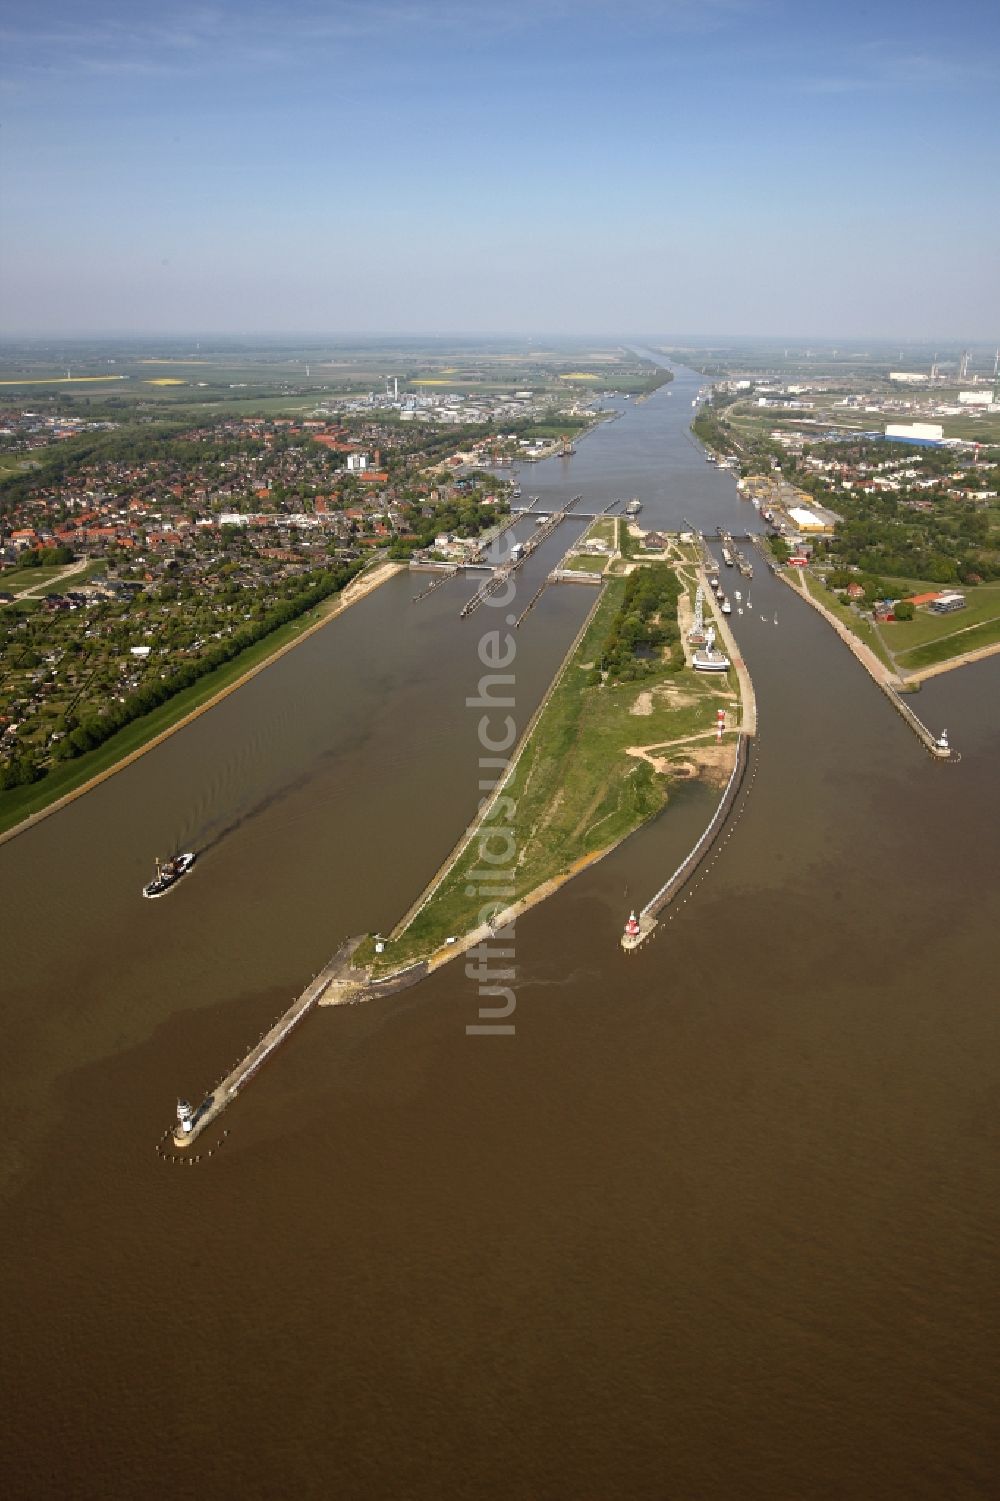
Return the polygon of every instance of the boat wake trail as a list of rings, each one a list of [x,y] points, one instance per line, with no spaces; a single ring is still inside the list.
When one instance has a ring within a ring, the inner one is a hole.
[[[289,797],[306,785],[311,779],[311,773],[306,773],[256,801],[244,810],[237,813],[220,827],[213,828],[210,823],[201,836],[196,836],[194,844],[200,854],[206,854],[216,848],[245,825],[258,817],[273,805]]]
[[[518,994],[533,988],[563,988],[567,986],[574,985],[584,980],[592,980],[600,975],[600,971],[596,967],[577,968],[567,975],[549,979],[534,978],[522,980],[515,988]]]

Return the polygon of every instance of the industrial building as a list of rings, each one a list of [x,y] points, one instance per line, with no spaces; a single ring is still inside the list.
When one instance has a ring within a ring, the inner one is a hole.
[[[943,428],[941,424],[921,422],[887,424],[884,435],[887,440],[905,442],[926,446],[940,444],[943,439]]]
[[[959,610],[965,607],[966,603],[965,595],[957,591],[944,591],[929,605],[929,609],[935,613],[948,613]]]
[[[800,533],[818,533],[829,532],[833,530],[832,525],[825,521],[813,511],[801,506],[793,506],[788,508],[788,515]]]

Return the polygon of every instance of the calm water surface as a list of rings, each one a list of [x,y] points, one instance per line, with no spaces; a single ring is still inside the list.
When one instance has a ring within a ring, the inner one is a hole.
[[[205,1090],[349,932],[392,924],[453,842],[477,800],[474,687],[482,616],[456,619],[470,584],[454,581],[416,606],[406,575],[383,588],[163,746],[0,852],[3,983],[3,1471],[12,1496],[260,1496],[602,1498],[986,1497],[996,1495],[998,1006],[996,850],[1000,659],[927,683],[916,706],[963,751],[959,766],[935,766],[822,621],[758,568],[751,611],[734,622],[760,699],[757,775],[742,817],[703,884],[636,957],[617,946],[626,904],[652,892],[703,828],[712,799],[699,789],[518,925],[516,1038],[467,1039],[478,997],[458,965],[389,1002],[316,1014],[224,1119],[231,1136],[209,1164],[169,1167],[152,1150],[178,1093]],[[642,497],[646,525],[747,523],[732,480],[707,465],[686,431],[698,378],[682,370],[673,385],[580,444],[577,456],[524,470],[524,496]],[[551,588],[519,634],[516,713],[525,721],[585,614],[588,591]],[[164,903],[138,899],[152,855],[180,841],[205,851],[197,873]],[[524,603],[573,536],[565,527],[524,570]]]

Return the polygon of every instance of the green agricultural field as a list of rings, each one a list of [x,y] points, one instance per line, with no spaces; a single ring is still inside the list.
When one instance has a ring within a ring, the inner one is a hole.
[[[665,663],[643,681],[600,686],[592,682],[593,667],[624,596],[624,581],[610,582],[580,645],[549,700],[503,792],[512,803],[499,805],[491,823],[511,827],[517,864],[504,868],[517,900],[549,880],[569,873],[590,855],[616,843],[661,809],[668,797],[667,781],[646,762],[626,754],[627,746],[659,747],[711,731],[719,704],[730,706],[736,688],[732,672],[709,682],[692,670],[670,671]],[[481,861],[478,832],[432,897],[401,937],[389,945],[380,963],[383,973],[436,950],[449,935],[467,934],[479,923],[480,898],[470,884]]]
[[[982,623],[952,636],[943,637],[915,649],[900,657],[900,665],[904,671],[915,671],[1000,642],[1000,617]]]
[[[0,591],[18,593],[23,590],[48,583],[64,571],[65,565],[43,566],[31,568],[16,568],[9,571],[0,572]],[[70,576],[66,586],[71,588],[73,583],[79,582],[83,573]]]
[[[1000,582],[968,588],[957,586],[965,595],[968,604],[962,610],[942,615],[935,614],[925,607],[918,607],[913,620],[887,623],[884,627],[886,641],[894,653],[899,656],[904,667],[909,665],[907,655],[910,650],[961,632],[966,629],[1000,617]],[[926,585],[927,590],[940,586]]]
[[[108,564],[102,560],[94,560],[86,565],[83,569],[66,576],[64,580],[42,591],[44,595],[59,594],[76,589],[90,582],[95,578],[107,575],[108,571]]]
[[[987,590],[982,586],[974,592],[966,609],[941,616],[920,610],[912,622],[895,622],[885,626],[886,638],[896,657],[898,667],[903,674],[959,656],[1000,638],[1000,584],[991,588],[986,598],[978,597]]]
[[[24,453],[8,453],[0,455],[0,480],[14,474],[26,473],[37,466],[37,460]]]
[[[970,416],[943,417],[940,419],[945,437],[969,440],[991,445],[1000,444],[1000,413],[983,413],[974,417]]]

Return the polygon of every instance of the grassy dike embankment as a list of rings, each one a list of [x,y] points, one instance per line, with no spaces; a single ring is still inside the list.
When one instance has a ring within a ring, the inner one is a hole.
[[[12,839],[128,765],[209,709],[403,568],[404,564],[380,563],[353,578],[342,590],[301,616],[281,626],[156,709],[129,724],[97,748],[72,761],[60,765],[36,783],[0,794],[0,844]]]
[[[611,578],[584,634],[566,664],[536,722],[518,750],[493,807],[470,826],[448,862],[381,954],[376,957],[370,939],[355,954],[355,964],[370,964],[376,977],[422,959],[459,952],[465,939],[483,924],[483,906],[492,900],[496,910],[531,904],[604,854],[664,807],[672,784],[699,773],[717,776],[732,763],[733,741],[721,748],[715,744],[716,711],[723,706],[732,727],[738,700],[734,673],[706,678],[686,665],[682,641],[675,641],[639,681],[596,683],[594,670],[624,598],[625,579]],[[490,867],[505,892],[502,901],[485,892],[483,847],[486,840],[493,855],[512,849],[510,859]]]

